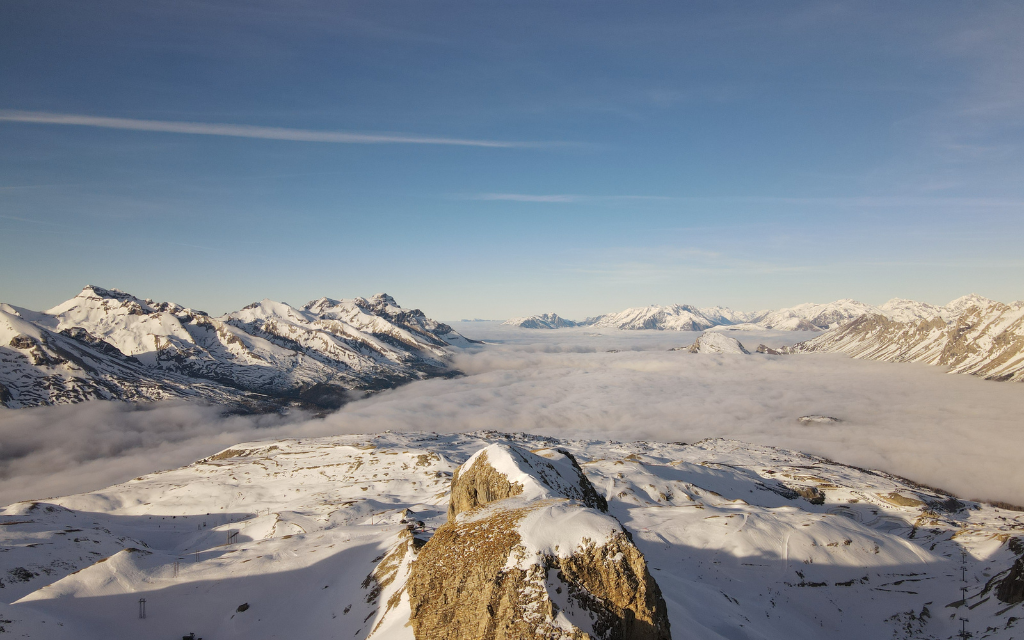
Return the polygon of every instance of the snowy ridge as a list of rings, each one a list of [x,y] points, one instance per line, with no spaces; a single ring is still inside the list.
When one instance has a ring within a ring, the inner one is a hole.
[[[911,318],[905,321],[893,320],[881,313],[861,317],[795,347],[795,351],[844,353],[858,358],[896,362],[922,362],[950,367],[950,373],[966,373],[997,380],[1024,380],[1024,300],[1009,305],[974,296],[959,299],[942,308],[937,308],[936,315],[919,317],[916,309],[909,313],[904,305],[893,305],[901,311],[899,317]]]
[[[530,450],[564,449],[577,458],[588,479],[608,500],[608,516],[592,511],[575,524],[565,516],[582,512],[564,500],[533,511],[517,525],[532,549],[562,556],[573,531],[601,537],[622,526],[642,553],[663,594],[676,637],[785,639],[950,638],[960,632],[959,616],[971,619],[967,630],[998,640],[1019,637],[1020,605],[998,599],[1024,549],[1024,513],[960,499],[884,473],[845,466],[813,456],[729,440],[707,440],[688,445],[647,442],[566,441],[529,435],[486,432],[466,435],[389,434],[243,443],[180,469],[150,474],[100,491],[39,502],[21,502],[0,510],[0,571],[3,627],[18,637],[89,640],[188,635],[209,638],[330,637],[340,631],[354,640],[410,638],[408,596],[401,591],[413,549],[410,533],[422,543],[444,525],[452,472],[480,449],[496,444]],[[147,619],[135,616],[140,597],[148,599]],[[966,574],[967,600],[960,596],[962,562]],[[554,572],[549,593],[559,597]]]
[[[349,393],[387,388],[426,376],[448,374],[452,346],[465,346],[470,342],[448,326],[426,318],[421,311],[401,308],[386,294],[340,301],[322,298],[299,308],[266,299],[219,318],[174,304],[142,300],[123,292],[88,286],[74,298],[41,314],[0,304],[0,401],[10,407],[76,402],[88,399],[148,400],[181,397],[239,404],[258,410],[285,402],[329,408],[340,406]]]
[[[753,322],[767,314],[768,310],[753,312],[747,312],[735,311],[727,307],[716,306],[714,307],[700,308],[699,312],[716,325],[729,325]]]
[[[820,331],[869,313],[881,313],[877,308],[851,299],[843,299],[828,303],[805,303],[792,307],[764,313],[753,321],[726,328],[738,330],[764,330]]]
[[[674,305],[664,306],[652,306],[627,309],[621,312],[590,318],[579,324],[601,328],[611,328],[629,330],[638,330],[649,329],[683,331],[700,331],[715,325],[713,321],[704,316],[699,309],[690,305]]]
[[[881,313],[890,319],[899,322],[905,322],[921,320],[928,320],[938,317],[944,317],[948,313],[945,308],[911,300],[899,298],[894,298],[877,307]]]
[[[538,329],[554,329],[577,326],[576,322],[562,318],[554,313],[547,313],[536,315],[509,319],[501,324],[523,328]]]
[[[948,322],[955,320],[967,309],[976,306],[984,307],[993,304],[992,300],[976,294],[970,294],[956,299],[943,306],[937,306],[915,301],[898,298],[893,298],[878,308],[881,313],[891,320],[899,322],[908,322],[940,318]]]

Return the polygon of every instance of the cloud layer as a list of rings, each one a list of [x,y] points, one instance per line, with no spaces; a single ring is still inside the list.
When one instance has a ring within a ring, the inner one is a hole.
[[[859,361],[836,355],[764,356],[700,355],[666,349],[690,343],[695,334],[666,332],[619,332],[600,334],[585,330],[529,331],[468,322],[470,335],[488,338],[493,344],[458,356],[457,365],[469,375],[459,379],[422,381],[354,403],[321,420],[301,416],[222,417],[215,408],[188,405],[156,405],[140,409],[109,403],[0,412],[0,502],[94,489],[156,469],[178,466],[242,441],[390,430],[451,432],[487,429],[530,432],[569,438],[692,442],[707,437],[724,437],[806,451],[858,466],[885,470],[968,497],[1024,504],[1024,439],[1018,427],[1024,404],[1020,386],[945,374],[941,369],[922,365]],[[833,425],[801,425],[796,418],[809,414],[833,415],[844,421]],[[798,336],[740,334],[749,348],[764,340],[776,345]]]

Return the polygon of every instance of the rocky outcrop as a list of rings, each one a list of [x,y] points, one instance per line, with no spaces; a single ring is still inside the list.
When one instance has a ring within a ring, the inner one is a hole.
[[[523,494],[525,489],[529,500],[556,496],[575,500],[587,506],[606,512],[607,504],[583,473],[575,457],[563,449],[541,450],[530,452],[506,445],[496,444],[479,451],[454,473],[448,515],[450,521],[458,514],[495,501]]]
[[[701,334],[689,348],[689,353],[704,353],[737,354],[749,355],[749,351],[737,340],[716,331],[711,331]]]
[[[807,500],[810,504],[821,505],[825,503],[825,493],[816,487],[807,486],[805,487],[798,487],[794,489],[798,495]]]
[[[392,612],[400,608],[411,564],[418,550],[424,543],[415,537],[410,528],[399,533],[396,544],[392,545],[371,573],[366,576],[361,585],[365,593],[364,600],[369,607],[373,607],[366,620],[374,619],[370,634],[366,637],[371,637],[384,626],[391,622]]]
[[[1002,602],[1010,604],[1016,604],[1024,601],[1024,557],[1016,559],[1008,574],[999,584],[996,590],[996,597]]]
[[[489,463],[486,451],[482,451],[472,466],[460,476],[461,469],[456,471],[453,480],[448,512],[448,519],[452,521],[458,513],[470,510],[491,502],[522,494],[524,486],[517,482],[510,482],[507,476],[495,470]]]
[[[823,424],[837,424],[842,422],[842,420],[838,418],[830,416],[815,414],[798,417],[797,420],[800,424],[808,425]]]
[[[617,520],[603,513],[606,505],[583,474],[576,460],[562,450],[544,450],[533,453],[502,444],[482,449],[460,468],[453,478],[449,519],[420,550],[407,583],[411,612],[410,621],[417,638],[435,640],[519,639],[530,638],[667,640],[670,636],[666,605],[642,555]]]

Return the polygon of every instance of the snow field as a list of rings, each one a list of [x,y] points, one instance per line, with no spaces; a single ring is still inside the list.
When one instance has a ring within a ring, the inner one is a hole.
[[[6,630],[39,638],[133,638],[193,632],[204,638],[301,637],[410,638],[404,595],[389,612],[386,603],[398,592],[413,553],[393,555],[407,543],[409,526],[423,539],[445,521],[448,487],[453,469],[484,447],[507,442],[531,451],[563,447],[579,459],[588,478],[609,502],[609,516],[589,511],[584,518],[570,502],[552,502],[529,514],[520,525],[532,549],[560,553],[573,541],[623,527],[640,548],[667,601],[673,630],[682,638],[786,638],[951,637],[962,614],[993,638],[1013,638],[1021,606],[999,603],[984,587],[1007,570],[1015,556],[1008,543],[1024,529],[1024,514],[951,498],[883,473],[842,466],[811,456],[728,440],[707,440],[692,445],[568,440],[488,432],[468,435],[394,434],[245,443],[180,469],[149,475],[99,491],[38,503],[16,503],[0,513],[0,576],[4,581],[2,614]],[[961,551],[967,552],[968,602],[960,603]],[[373,573],[385,565],[394,580],[375,592]],[[821,505],[797,494],[813,488],[825,494]],[[147,619],[138,619],[138,599],[147,599]]]

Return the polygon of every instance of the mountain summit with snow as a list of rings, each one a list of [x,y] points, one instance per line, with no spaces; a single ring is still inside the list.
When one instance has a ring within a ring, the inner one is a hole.
[[[321,298],[299,308],[266,299],[219,317],[171,303],[140,299],[118,290],[87,286],[75,297],[47,311],[39,313],[0,303],[0,402],[11,408],[99,399],[142,400],[189,398],[228,404],[259,411],[292,404],[324,409],[337,408],[351,396],[394,386],[425,377],[451,375],[452,346],[465,346],[470,342],[447,325],[429,319],[419,310],[402,308],[387,294],[344,300]]]
[[[523,328],[538,329],[554,329],[578,326],[578,323],[563,318],[554,313],[545,313],[543,314],[509,319],[501,324]]]
[[[666,306],[654,306],[630,308],[618,313],[607,314],[587,319],[581,324],[600,328],[610,328],[630,330],[650,329],[684,331],[700,331],[715,326],[715,322],[706,317],[699,309],[690,305],[673,304]]]

